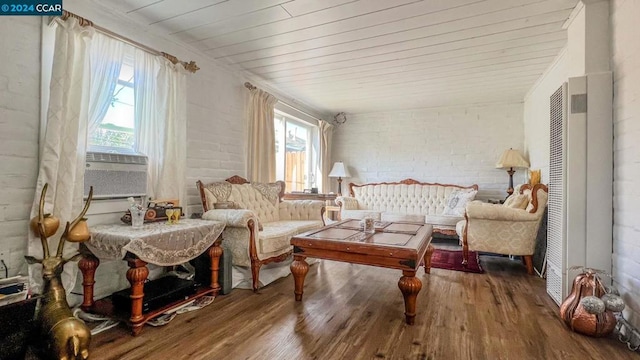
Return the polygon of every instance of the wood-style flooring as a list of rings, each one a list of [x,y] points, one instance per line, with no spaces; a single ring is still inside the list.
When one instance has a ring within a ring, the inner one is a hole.
[[[91,346],[91,359],[375,359],[546,359],[639,359],[639,355],[628,350],[624,344],[613,338],[596,339],[570,332],[559,319],[558,308],[546,293],[544,279],[527,275],[522,262],[496,257],[480,257],[485,274],[475,274],[435,269],[427,276],[421,269],[418,275],[424,284],[416,302],[418,311],[415,326],[405,325],[403,299],[397,285],[399,271],[327,261],[312,265],[306,279],[303,302],[294,302],[292,276],[281,279],[261,289],[259,293],[236,289],[227,295],[218,297],[212,304],[201,310],[179,315],[167,326],[156,328],[146,326],[139,336],[133,338],[123,326],[94,336]]]

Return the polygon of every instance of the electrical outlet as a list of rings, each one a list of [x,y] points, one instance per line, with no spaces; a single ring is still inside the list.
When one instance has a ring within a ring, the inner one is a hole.
[[[0,278],[2,278],[6,277],[5,274],[7,271],[8,266],[6,265],[8,256],[9,258],[10,252],[6,248],[4,249],[0,249]]]
[[[5,266],[6,263],[4,261],[0,261],[0,278],[6,278],[7,276],[8,270]],[[4,259],[1,255],[0,258],[0,260],[2,260]]]

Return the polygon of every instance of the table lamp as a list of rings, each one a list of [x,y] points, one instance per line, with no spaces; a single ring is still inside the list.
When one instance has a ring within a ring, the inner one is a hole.
[[[516,150],[511,148],[504,151],[502,155],[496,164],[496,168],[503,169],[507,169],[507,173],[509,174],[509,187],[507,190],[508,196],[512,195],[514,190],[513,185],[513,175],[515,172],[514,168],[529,168],[529,162],[523,158],[521,154]]]
[[[345,177],[349,177],[351,176],[347,168],[342,161],[337,161],[339,162],[335,162],[328,176],[331,177],[337,177],[338,187],[338,195],[341,196],[341,186],[342,178]]]

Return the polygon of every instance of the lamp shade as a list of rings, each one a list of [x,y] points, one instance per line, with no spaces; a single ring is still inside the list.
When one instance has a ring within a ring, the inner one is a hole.
[[[521,154],[517,150],[509,149],[504,151],[502,155],[496,164],[496,168],[502,169],[515,168],[529,168],[529,162],[523,158]]]
[[[342,161],[338,161],[340,162],[335,162],[328,176],[331,177],[341,177],[339,178],[345,177],[349,177],[351,176],[347,168]]]

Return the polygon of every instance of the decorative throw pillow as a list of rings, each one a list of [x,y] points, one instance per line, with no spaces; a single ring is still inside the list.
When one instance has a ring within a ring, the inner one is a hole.
[[[464,216],[466,204],[474,199],[477,192],[476,190],[456,190],[451,192],[447,198],[444,209],[441,215]]]
[[[529,203],[529,199],[527,195],[523,194],[513,194],[507,198],[504,203],[503,206],[511,208],[521,209],[525,209]]]
[[[277,205],[279,201],[279,195],[281,191],[282,182],[277,182],[275,183],[251,183],[251,185],[267,199],[275,205]]]

